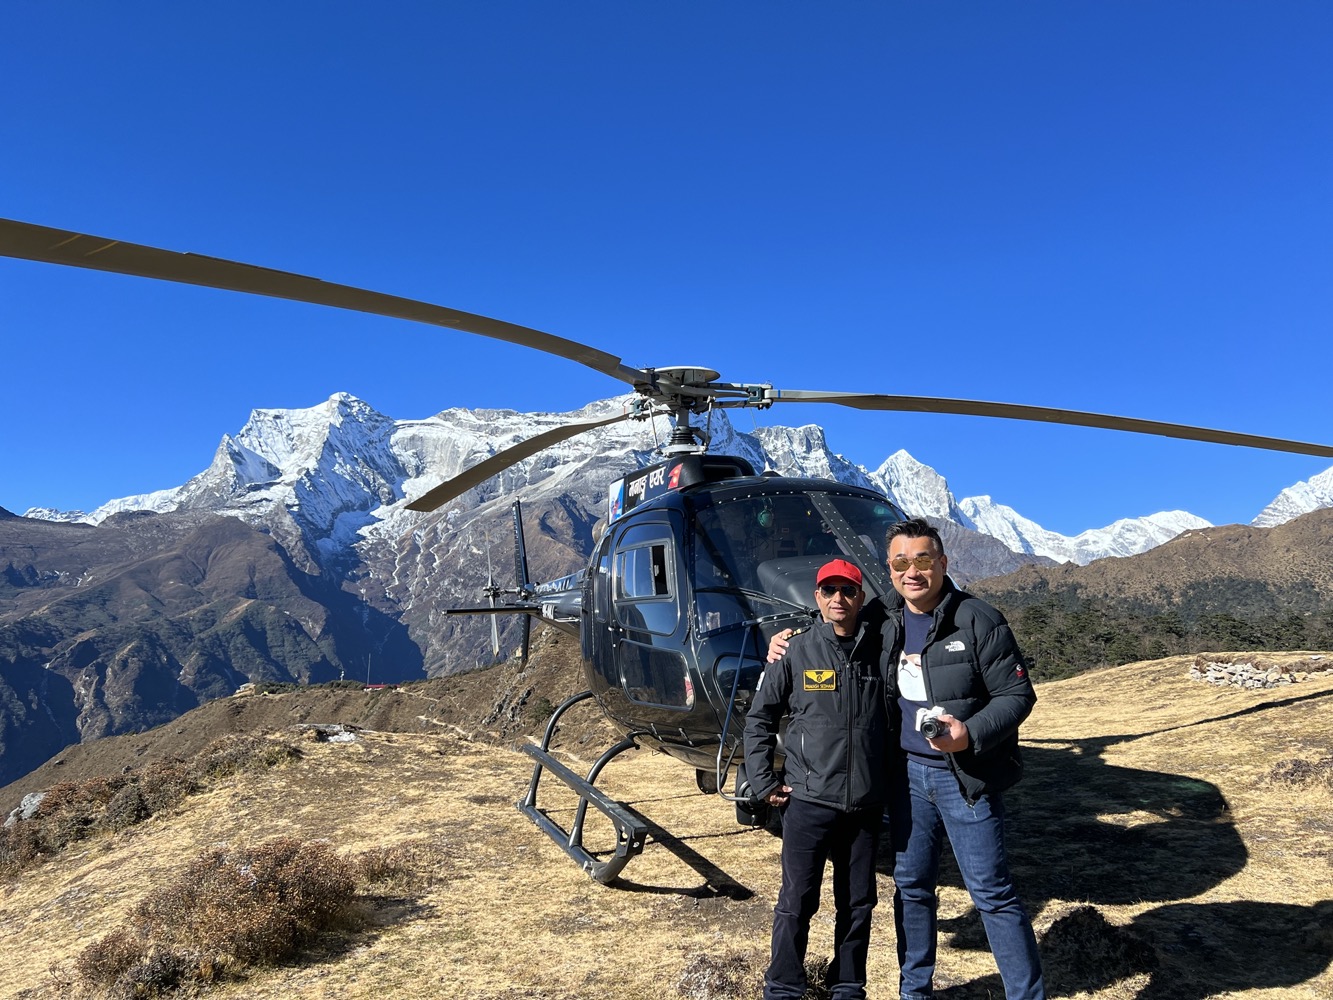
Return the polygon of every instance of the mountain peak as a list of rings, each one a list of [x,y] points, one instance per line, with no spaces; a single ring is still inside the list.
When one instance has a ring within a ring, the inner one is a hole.
[[[631,393],[596,401],[568,413],[526,413],[504,409],[448,409],[422,419],[394,420],[348,392],[337,392],[311,408],[256,408],[236,435],[224,435],[209,467],[181,487],[110,501],[91,514],[34,509],[27,516],[97,523],[113,512],[132,510],[204,509],[294,527],[315,547],[355,546],[361,532],[372,527],[388,533],[403,515],[402,500],[422,493],[484,459],[545,431],[573,422],[601,419],[621,411],[635,398]],[[759,427],[749,434],[736,431],[725,411],[714,411],[704,425],[715,453],[733,454],[787,475],[826,478],[881,490],[907,512],[954,523],[996,538],[1015,553],[1083,564],[1104,556],[1134,554],[1207,522],[1179,510],[1124,520],[1071,537],[1048,531],[987,494],[956,501],[944,477],[903,449],[896,450],[872,473],[833,451],[821,426]],[[579,435],[521,461],[472,491],[451,508],[461,510],[521,490],[555,498],[571,490],[587,505],[599,504],[611,479],[654,458],[668,429],[654,421],[625,421]],[[1333,506],[1332,470],[1285,490],[1254,523],[1273,525],[1317,506]]]
[[[1269,527],[1283,523],[1310,511],[1333,506],[1333,467],[1304,481],[1299,482],[1281,491],[1251,522],[1254,527]]]

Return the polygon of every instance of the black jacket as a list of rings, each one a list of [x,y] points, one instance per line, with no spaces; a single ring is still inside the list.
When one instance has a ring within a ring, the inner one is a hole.
[[[786,655],[777,663],[767,664],[747,716],[744,735],[745,763],[753,795],[761,800],[787,783],[794,797],[848,811],[882,803],[887,795],[888,723],[879,629],[860,624],[850,660],[845,656],[830,624],[819,622],[792,639]],[[784,716],[790,717],[784,739],[785,776],[775,771],[774,761],[779,723]]]
[[[941,600],[933,612],[933,621],[921,656],[928,701],[966,723],[969,734],[969,746],[945,756],[968,802],[983,794],[1002,790],[1017,782],[1023,773],[1017,730],[1035,705],[1036,695],[1012,632],[1003,615],[989,604],[961,590],[947,578]],[[896,668],[902,644],[902,598],[895,593],[868,606],[862,614],[873,622],[878,614],[884,614],[882,629],[888,697],[894,703],[898,696]],[[896,731],[897,711],[891,713]]]

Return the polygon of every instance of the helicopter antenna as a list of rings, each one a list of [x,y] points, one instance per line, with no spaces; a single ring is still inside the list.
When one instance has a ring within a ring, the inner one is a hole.
[[[661,437],[656,424],[656,412],[652,412],[650,415],[651,425],[654,441],[659,451],[662,446]]]

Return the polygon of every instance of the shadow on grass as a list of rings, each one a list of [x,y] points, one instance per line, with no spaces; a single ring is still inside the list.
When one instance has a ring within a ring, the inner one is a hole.
[[[330,962],[344,958],[376,942],[387,932],[396,926],[433,918],[438,914],[440,908],[411,896],[358,893],[356,902],[361,911],[361,920],[353,927],[322,932],[308,947],[276,964],[282,967],[295,968]]]
[[[646,825],[650,840],[664,848],[700,875],[704,880],[701,885],[676,887],[646,885],[618,877],[613,884],[615,888],[632,892],[682,896],[698,899],[723,898],[735,901],[745,901],[754,897],[754,892],[734,879],[683,839],[674,835],[632,807],[626,808]]]
[[[1209,903],[1186,903],[1240,872],[1250,858],[1218,786],[1192,777],[1106,764],[1102,751],[1127,737],[1062,742],[1061,748],[1024,745],[1025,780],[1005,794],[1007,854],[1019,891],[1030,912],[1039,912],[1051,901],[1087,903],[1057,920],[1039,941],[1051,997],[1104,989],[1134,974],[1149,976],[1138,1000],[1197,1000],[1227,991],[1292,987],[1320,975],[1333,961],[1333,901],[1306,906],[1246,901]],[[976,909],[962,916],[940,921],[941,945],[964,950],[989,950]],[[957,1000],[1004,995],[998,974],[936,990],[939,997]],[[1121,928],[1108,923],[1096,907],[1146,903],[1160,903]],[[949,851],[944,852],[940,884],[963,887]],[[880,872],[892,873],[892,848],[881,851]]]

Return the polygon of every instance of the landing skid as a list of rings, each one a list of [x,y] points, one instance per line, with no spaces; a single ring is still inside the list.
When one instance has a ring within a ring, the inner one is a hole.
[[[557,707],[549,719],[540,747],[525,743],[521,749],[536,760],[528,794],[516,807],[526,815],[597,882],[607,884],[614,880],[631,859],[642,852],[647,835],[647,826],[641,818],[594,787],[594,782],[606,764],[622,752],[637,747],[636,734],[630,734],[601,755],[584,778],[550,755],[550,744],[561,716],[575,705],[592,697],[592,691],[585,691],[570,698]],[[567,831],[537,805],[537,790],[543,771],[548,771],[579,795],[579,802],[571,829]],[[617,840],[614,855],[603,861],[591,854],[583,845],[583,831],[587,808],[590,803],[610,819],[616,831]]]

